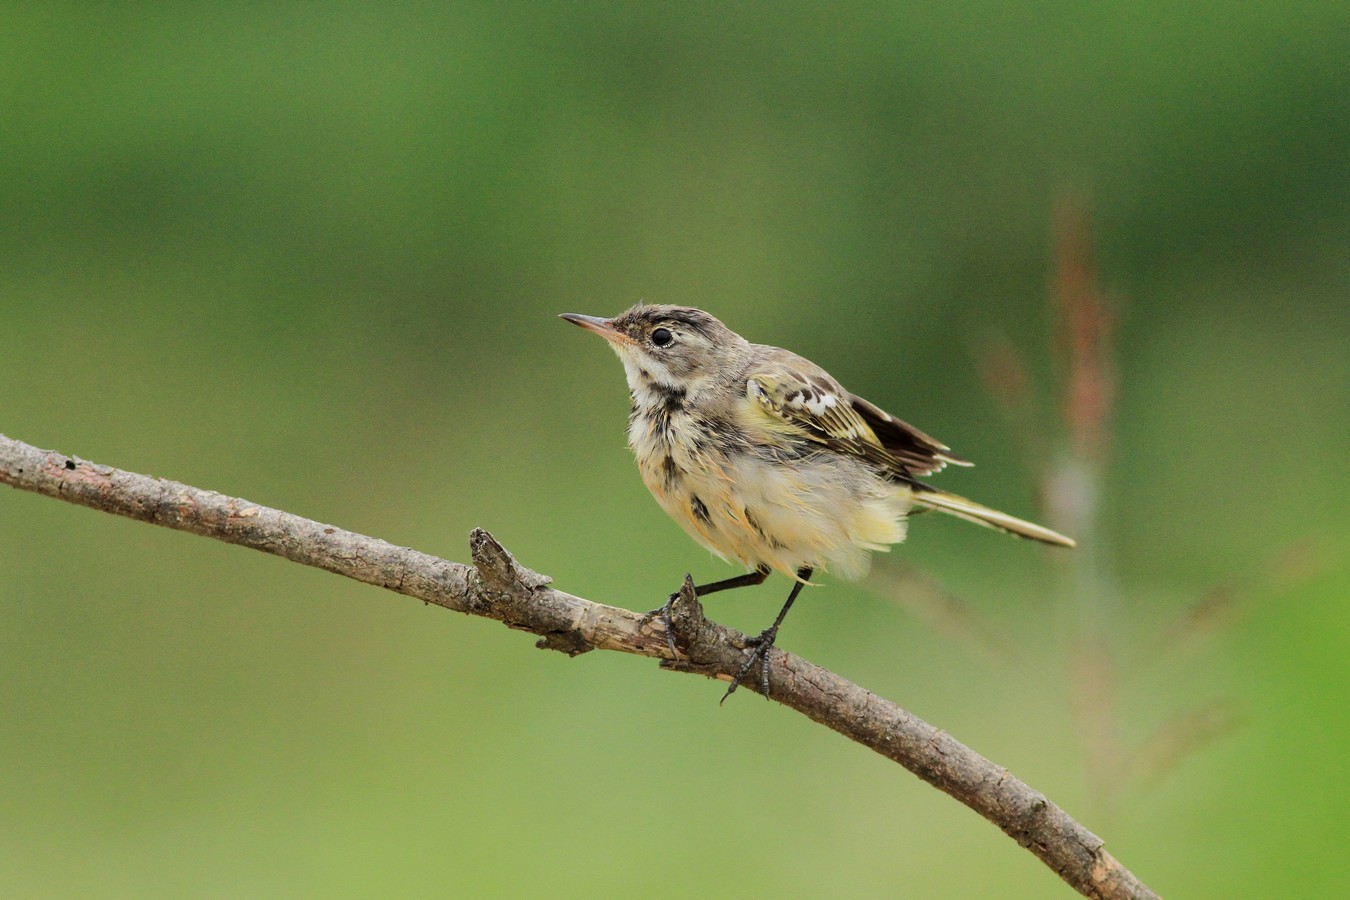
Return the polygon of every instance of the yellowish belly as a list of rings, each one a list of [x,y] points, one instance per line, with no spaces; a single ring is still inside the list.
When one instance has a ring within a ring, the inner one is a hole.
[[[869,569],[870,551],[886,549],[905,538],[905,517],[910,505],[909,489],[886,482],[862,461],[827,452],[784,462],[746,451],[728,456],[690,441],[664,439],[635,430],[631,437],[644,482],[663,508],[698,542],[724,559],[737,561],[750,568],[765,566],[793,577],[802,567],[832,571],[845,578],[858,578]]]

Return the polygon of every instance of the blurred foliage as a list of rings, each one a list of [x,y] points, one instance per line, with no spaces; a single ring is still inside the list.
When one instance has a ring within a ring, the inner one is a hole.
[[[625,391],[613,356],[551,314],[616,312],[640,298],[705,306],[750,338],[792,347],[981,464],[941,483],[996,506],[1032,514],[1036,480],[1018,455],[1026,439],[979,379],[985,347],[1018,347],[1030,380],[1052,385],[1052,209],[1065,193],[1090,199],[1100,278],[1116,309],[1116,402],[1095,536],[1094,577],[1111,598],[1097,631],[1084,631],[1073,582],[1039,548],[926,516],[894,556],[930,574],[989,625],[1005,652],[987,653],[896,600],[891,568],[858,587],[829,580],[793,612],[782,643],[904,704],[1030,781],[1104,837],[1113,852],[1164,895],[1250,897],[1346,894],[1348,679],[1350,363],[1350,6],[1299,1],[1222,7],[1141,2],[1087,5],[921,4],[8,4],[0,40],[0,432],[104,463],[191,482],[463,560],[468,529],[481,524],[567,591],[636,608],[653,607],[687,569],[708,580],[734,572],[692,545],[646,496],[623,446]],[[881,759],[749,695],[718,709],[719,688],[610,654],[537,654],[524,636],[244,551],[9,492],[0,495],[0,894],[28,897],[583,895],[1047,896],[1055,878],[994,828]],[[1105,794],[1081,714],[1085,661],[1109,662],[1111,728],[1148,768]],[[746,629],[763,627],[782,598],[770,585],[713,603],[712,615]],[[1173,744],[1149,738],[1189,709],[1202,712]],[[1204,605],[1223,584],[1241,601]]]

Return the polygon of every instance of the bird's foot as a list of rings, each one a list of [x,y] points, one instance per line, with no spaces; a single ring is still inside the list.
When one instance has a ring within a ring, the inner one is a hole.
[[[761,692],[765,699],[769,700],[769,677],[770,667],[767,653],[775,644],[777,629],[776,625],[767,629],[760,634],[747,640],[747,647],[750,652],[745,662],[732,680],[730,685],[719,702],[719,705],[735,692],[758,661],[760,668],[760,682]]]
[[[642,618],[648,621],[655,618],[659,618],[663,625],[667,644],[673,659],[679,659],[681,655],[678,649],[674,634],[674,626],[672,618],[672,610],[684,591],[684,586],[681,590],[671,593],[662,606],[644,613]],[[686,583],[693,592],[691,576],[686,574]]]

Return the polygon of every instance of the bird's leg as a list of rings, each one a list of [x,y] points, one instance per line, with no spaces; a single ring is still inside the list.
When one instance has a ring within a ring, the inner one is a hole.
[[[742,587],[762,584],[766,579],[770,570],[760,566],[752,572],[726,579],[695,587],[695,594],[700,597],[726,590]]]
[[[762,566],[751,572],[699,586],[694,587],[695,596],[700,597],[721,591],[742,587],[762,584],[769,574],[769,569]],[[647,618],[659,615],[665,627],[666,639],[673,656],[678,658],[679,654],[674,640],[671,616],[671,609],[681,592],[671,593],[663,606],[646,614]]]
[[[798,580],[793,586],[787,600],[770,627],[748,642],[752,649],[748,659],[736,675],[719,703],[722,703],[737,689],[757,660],[760,662],[760,673],[762,693],[767,701],[769,697],[769,668],[767,652],[773,647],[778,630],[805,583],[809,581],[814,569],[810,567],[804,567],[797,572]]]

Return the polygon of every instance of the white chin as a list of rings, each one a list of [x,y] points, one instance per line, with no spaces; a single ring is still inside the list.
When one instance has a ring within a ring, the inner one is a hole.
[[[639,358],[637,354],[625,348],[616,348],[624,365],[629,384],[633,388],[646,387],[654,385],[677,388],[678,384],[673,378],[667,368],[659,362],[648,358]]]

